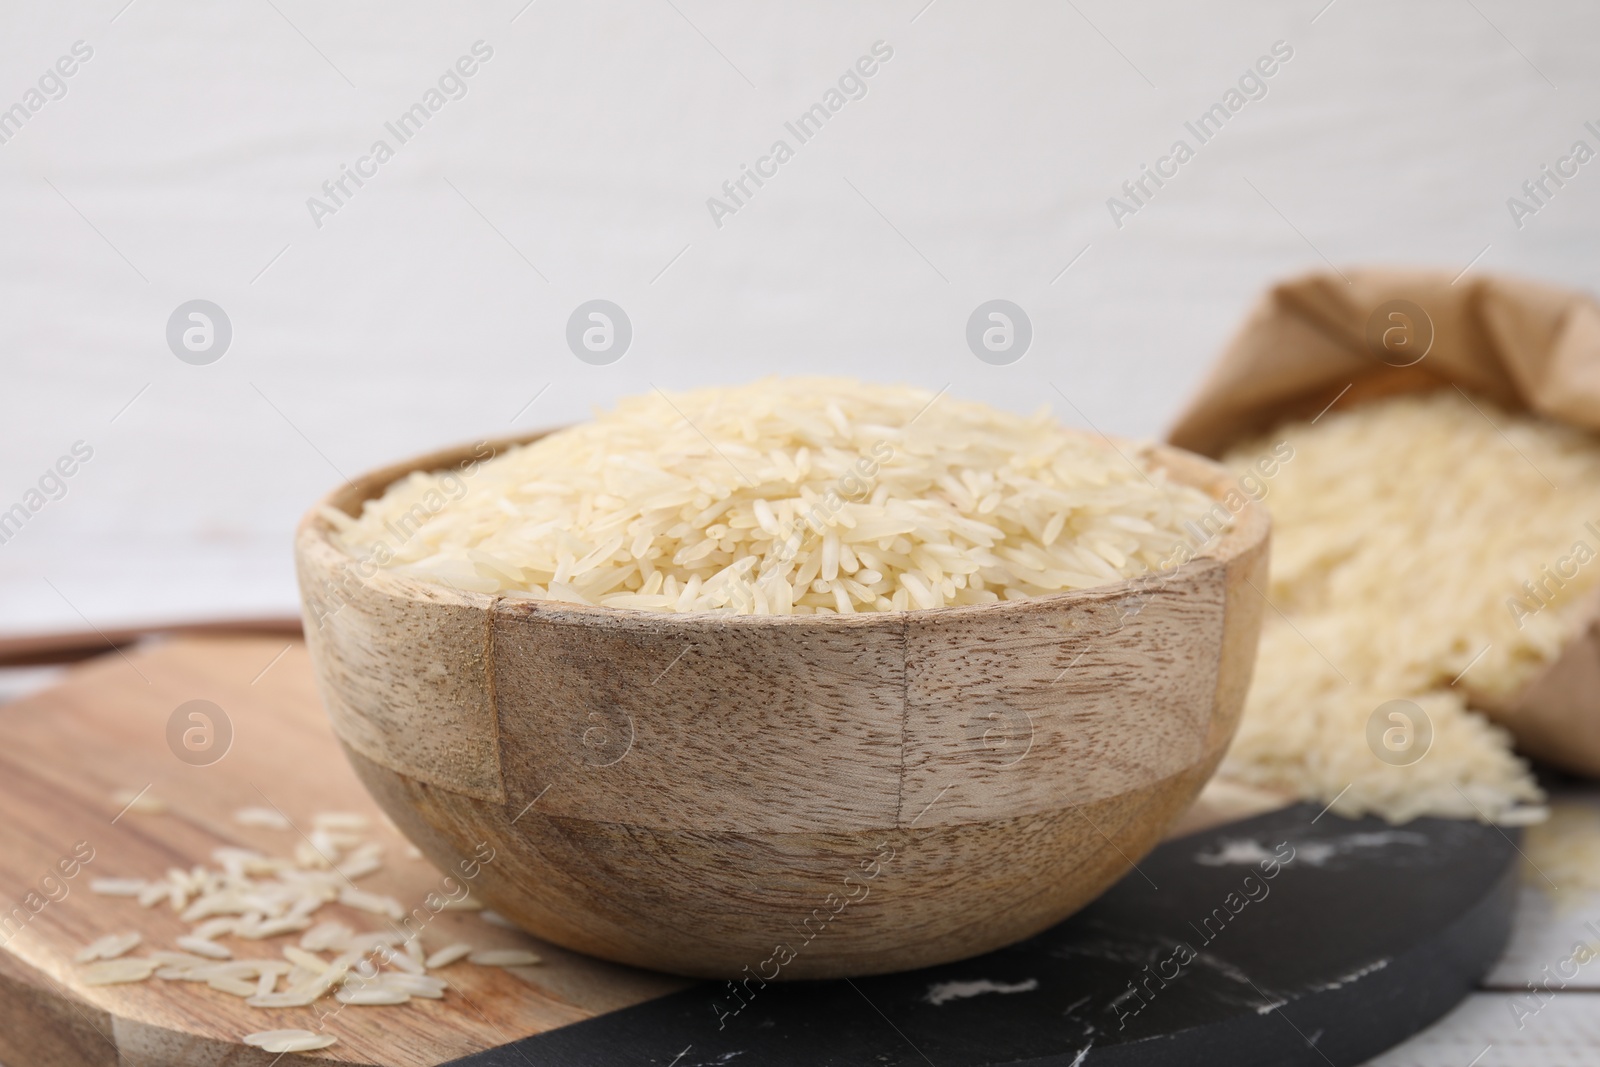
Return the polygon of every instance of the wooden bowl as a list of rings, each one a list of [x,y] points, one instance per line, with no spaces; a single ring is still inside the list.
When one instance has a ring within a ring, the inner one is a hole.
[[[545,940],[608,959],[682,974],[761,981],[886,973],[972,956],[1025,938],[1067,917],[1129,871],[1207,781],[1234,732],[1254,662],[1266,580],[1269,519],[1220,466],[1172,448],[1157,448],[1153,460],[1178,479],[1239,505],[1233,527],[1200,559],[1136,581],[1021,601],[905,612],[831,616],[673,615],[508,598],[421,582],[355,560],[332,543],[329,524],[314,508],[297,529],[296,552],[308,644],[333,727],[364,784],[416,847],[502,914]],[[364,476],[322,502],[352,514],[404,473],[457,466],[514,441],[436,453]]]

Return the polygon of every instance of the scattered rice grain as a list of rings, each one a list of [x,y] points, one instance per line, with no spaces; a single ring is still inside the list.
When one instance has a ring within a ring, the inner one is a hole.
[[[249,1034],[241,1038],[245,1044],[260,1048],[269,1053],[281,1054],[293,1052],[312,1051],[326,1048],[336,1043],[337,1038],[330,1034],[321,1034],[301,1029],[282,1029]]]
[[[84,984],[94,986],[147,981],[157,967],[155,960],[139,957],[125,957],[90,963],[80,971],[79,978]]]
[[[168,809],[167,804],[146,790],[117,790],[112,795],[112,799],[121,811],[128,813],[148,814],[155,815],[164,814]]]
[[[457,942],[437,950],[425,959],[425,967],[430,970],[442,968],[466,958],[474,952],[474,948],[471,944],[464,942]]]
[[[509,967],[534,965],[542,962],[541,957],[531,951],[519,949],[491,949],[475,951],[467,957],[469,962],[483,966]]]
[[[98,939],[78,952],[75,957],[76,962],[85,963],[97,960],[111,960],[122,956],[142,942],[142,936],[136,932],[123,933],[106,935]]]
[[[335,995],[336,999],[345,1004],[356,1006],[375,1006],[394,1005],[406,1003],[410,998],[409,994],[398,990],[379,987],[369,988],[345,988]]]
[[[233,821],[239,825],[283,830],[292,829],[292,823],[278,809],[267,807],[247,807],[239,809],[233,813]]]
[[[232,953],[228,948],[213,941],[195,936],[182,936],[175,939],[174,943],[180,947],[198,955],[214,959],[228,959],[232,958]]]

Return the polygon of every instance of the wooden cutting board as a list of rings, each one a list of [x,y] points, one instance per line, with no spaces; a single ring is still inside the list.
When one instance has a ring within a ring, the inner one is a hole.
[[[278,1057],[238,1043],[244,1034],[276,1028],[317,1028],[314,1009],[262,1010],[198,983],[162,981],[95,987],[82,984],[73,954],[102,934],[139,929],[148,948],[167,948],[189,928],[168,908],[89,892],[94,877],[159,877],[169,868],[205,863],[218,846],[240,846],[287,857],[301,838],[298,832],[239,826],[231,816],[239,808],[276,806],[304,832],[317,812],[350,811],[369,815],[385,850],[385,868],[359,883],[412,907],[437,888],[441,875],[390,828],[349,769],[324,719],[303,644],[281,638],[183,640],[97,660],[78,669],[65,684],[0,709],[0,903],[11,920],[0,938],[0,1062],[10,1067],[173,1067],[327,1062],[424,1067],[674,992],[687,981],[607,964],[487,923],[474,912],[442,912],[422,935],[430,949],[459,940],[486,947],[531,946],[546,962],[516,971],[459,964],[439,973],[456,985],[443,1001],[417,1000],[395,1007],[346,1007],[326,1026],[339,1042],[321,1053]],[[183,762],[167,745],[168,724],[175,708],[191,700],[209,700],[224,710],[234,735],[225,757],[205,767]],[[165,814],[123,813],[114,793],[145,790],[169,806]],[[381,917],[330,903],[316,914],[362,929],[383,929]],[[283,939],[233,943],[239,955],[278,956]],[[75,849],[93,856],[72,878],[61,878],[60,860],[72,865]]]
[[[368,815],[386,849],[386,866],[360,883],[411,906],[439,886],[440,875],[389,827],[349,769],[325,721],[303,645],[283,638],[188,638],[104,657],[77,669],[64,684],[0,709],[0,921],[13,921],[0,936],[0,1062],[10,1067],[264,1067],[319,1062],[420,1067],[483,1054],[472,1062],[512,1064],[668,1063],[684,1049],[683,1067],[749,1051],[759,1062],[920,1063],[903,1038],[939,1047],[939,1063],[1011,1063],[1039,1056],[1045,1041],[1064,1064],[1079,1056],[1079,1023],[1060,1014],[1069,1003],[1090,1004],[1072,982],[1113,1001],[1142,961],[1091,964],[1108,927],[1151,938],[1215,894],[1243,871],[1194,864],[1195,837],[1162,848],[1090,910],[1020,946],[936,971],[775,991],[726,1031],[712,1024],[722,988],[603,963],[488,923],[473,913],[441,913],[422,935],[430,950],[459,939],[481,947],[532,947],[546,962],[514,971],[460,964],[440,973],[454,984],[444,1000],[343,1009],[325,1025],[339,1043],[321,1052],[277,1057],[239,1043],[244,1034],[274,1028],[318,1029],[314,1008],[266,1011],[197,983],[158,981],[87,987],[73,954],[102,934],[139,929],[148,948],[167,948],[188,929],[169,908],[89,892],[95,877],[152,877],[205,862],[224,844],[289,856],[318,811],[354,811]],[[1430,883],[1463,887],[1451,903],[1419,898],[1405,887],[1409,850],[1354,882],[1330,868],[1284,874],[1304,884],[1230,937],[1230,944],[1275,982],[1325,990],[1293,1010],[1388,1026],[1391,1041],[1424,1025],[1458,997],[1497,953],[1506,911],[1493,895],[1508,869],[1502,858],[1465,877],[1427,877]],[[1238,1043],[1275,1056],[1284,1051],[1259,1035],[1285,1023],[1250,1004],[1205,1016],[1222,1029],[1196,1031],[1193,1013],[1218,996],[1237,998],[1226,976],[1195,976],[1138,1021],[1155,1034],[1200,1033],[1224,1062],[1239,1062]],[[1199,831],[1347,835],[1371,830],[1245,790],[1212,786],[1172,833]],[[1326,918],[1340,901],[1357,918],[1371,910],[1399,927],[1370,931],[1369,941],[1400,944],[1411,925],[1433,926],[1410,971],[1396,964],[1363,990],[1364,999],[1347,1003],[1329,993],[1369,945],[1327,935]],[[205,766],[180,759],[168,732],[175,708],[195,699],[213,702],[232,728],[225,756]],[[1042,952],[1065,963],[1055,971],[1016,972],[1033,995],[979,997],[922,1022],[928,983],[1002,977]],[[1438,827],[1444,864],[1511,850],[1494,830],[1457,823]],[[1286,944],[1326,943],[1317,965],[1337,981],[1273,973]],[[243,827],[231,816],[244,807],[279,807],[296,825],[291,831]],[[331,903],[317,913],[369,931],[384,928],[380,918]],[[166,802],[164,814],[124,809],[119,790]],[[232,943],[240,956],[276,956],[284,940]],[[1493,905],[1466,938],[1449,932],[1483,900]],[[57,865],[88,853],[93,857],[67,879]],[[1269,828],[1234,821],[1274,808]],[[1121,1054],[1101,1037],[1090,1062]],[[1153,874],[1168,889],[1147,901],[1145,880]],[[1230,1045],[1208,1035],[1238,1031]],[[853,1000],[865,990],[872,1010]]]

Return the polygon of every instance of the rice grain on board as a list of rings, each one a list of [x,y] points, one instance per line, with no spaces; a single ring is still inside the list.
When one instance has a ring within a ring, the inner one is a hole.
[[[260,1048],[269,1053],[282,1054],[305,1051],[312,1051],[328,1047],[336,1043],[337,1038],[329,1034],[321,1034],[301,1029],[280,1029],[249,1034],[241,1038],[245,1044]]]
[[[75,961],[81,963],[99,960],[111,960],[119,958],[142,942],[142,936],[137,932],[104,935],[76,954]]]
[[[170,868],[161,879],[99,879],[94,888],[103,895],[127,897],[134,893],[146,908],[168,900],[192,928],[173,942],[187,951],[156,949],[139,958],[126,955],[144,940],[138,932],[106,934],[77,953],[78,977],[88,986],[148,981],[200,983],[216,991],[240,997],[252,1008],[275,1010],[308,1006],[330,994],[350,1004],[400,1006],[414,998],[443,999],[449,984],[424,972],[429,955],[415,925],[363,932],[335,919],[313,924],[312,913],[333,902],[390,916],[402,906],[391,897],[355,888],[349,881],[381,870],[382,843],[364,840],[352,831],[371,824],[364,816],[328,812],[312,819],[322,837],[310,851],[314,862],[299,853],[294,860],[227,845],[211,851],[217,867]],[[299,933],[299,945],[281,945],[282,956],[233,958],[233,951],[213,939],[226,936],[257,942]],[[298,1030],[299,1038],[266,1031],[253,1036],[302,1051],[323,1047],[332,1040]],[[495,951],[521,965],[539,960],[525,949],[489,949],[492,967]],[[470,946],[454,945],[433,954],[458,957],[473,952]],[[317,953],[336,953],[329,960]]]
[[[85,985],[105,985],[138,982],[148,979],[157,966],[153,960],[136,957],[122,957],[90,963],[79,971],[78,978]]]
[[[240,825],[287,830],[293,826],[282,813],[273,808],[247,807],[236,810],[233,814],[233,820]]]
[[[514,967],[535,965],[541,962],[541,957],[527,950],[515,949],[492,949],[472,952],[468,957],[468,962],[482,966]]]
[[[430,970],[442,968],[466,958],[474,951],[473,945],[463,942],[456,942],[434,952],[425,959],[425,967]]]

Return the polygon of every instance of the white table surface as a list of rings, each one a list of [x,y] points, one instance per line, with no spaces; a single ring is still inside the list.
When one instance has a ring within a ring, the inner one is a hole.
[[[1560,1067],[1600,1063],[1600,961],[1580,962],[1571,978],[1562,983],[1562,970],[1572,971],[1575,946],[1587,945],[1591,953],[1600,954],[1600,891],[1548,879],[1531,860],[1525,865],[1511,939],[1500,960],[1483,979],[1480,988],[1438,1023],[1374,1060],[1369,1067]],[[1555,802],[1600,810],[1600,792],[1591,786],[1563,788],[1552,797]],[[1592,873],[1586,880],[1591,885],[1600,884]],[[1537,997],[1530,997],[1531,987],[1541,988]]]
[[[0,5],[0,110],[17,101],[78,40],[94,55],[0,150],[0,511],[80,440],[95,454],[0,552],[0,632],[295,610],[289,534],[305,505],[349,474],[438,445],[573,419],[624,394],[777,374],[842,373],[922,384],[1132,435],[1159,435],[1256,295],[1275,278],[1332,265],[1395,263],[1524,274],[1591,288],[1600,239],[1600,163],[1590,164],[1518,228],[1505,202],[1600,121],[1600,7],[1575,2],[1311,0],[1186,4],[893,2],[756,5],[690,0],[318,4],[279,0],[200,5],[155,0]],[[1423,1064],[1497,1065],[1595,1062],[1595,994],[1565,994],[1528,1031],[1507,1033],[1503,994],[1484,994],[1382,1063]],[[720,229],[704,203],[880,39],[895,51],[855,100]],[[494,58],[334,216],[315,227],[305,202],[481,39]],[[1105,203],[1280,40],[1294,52],[1253,100],[1135,215],[1116,227]],[[994,296],[1021,303],[1035,324],[1033,349],[1011,367],[981,364],[963,344],[967,314]],[[581,364],[562,342],[567,315],[595,296],[621,303],[636,327],[632,349],[611,367]],[[230,351],[209,367],[180,363],[164,341],[167,316],[194,297],[220,303],[235,328]]]

